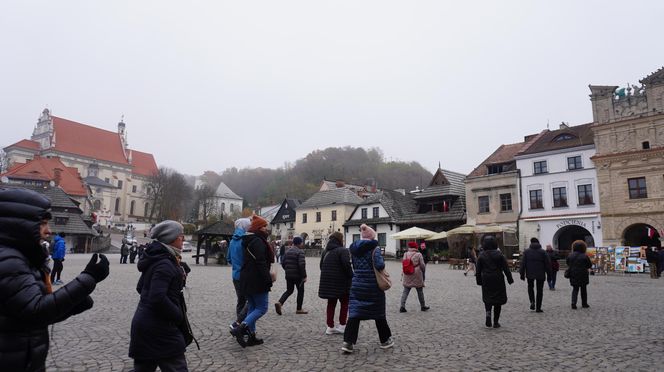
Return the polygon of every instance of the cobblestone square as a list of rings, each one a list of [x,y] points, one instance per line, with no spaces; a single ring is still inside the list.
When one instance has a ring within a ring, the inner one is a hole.
[[[395,341],[394,349],[379,349],[377,332],[372,321],[363,322],[355,353],[347,356],[341,353],[342,335],[325,335],[325,301],[317,297],[319,271],[317,258],[307,258],[308,281],[306,285],[305,305],[308,315],[295,315],[295,294],[285,303],[283,316],[276,315],[273,304],[286,287],[282,269],[271,294],[269,312],[257,324],[259,336],[264,338],[265,345],[242,349],[229,334],[228,327],[234,316],[235,299],[229,266],[196,266],[188,253],[186,260],[192,267],[185,295],[188,299],[189,317],[201,347],[200,351],[192,344],[186,354],[191,371],[252,370],[367,370],[371,371],[394,370],[526,370],[531,371],[596,370],[661,370],[664,359],[664,300],[664,280],[650,280],[647,274],[627,276],[592,276],[588,289],[590,309],[570,310],[571,288],[560,272],[556,291],[545,290],[542,315],[529,311],[525,282],[518,280],[508,290],[509,301],[503,308],[500,330],[484,327],[484,311],[480,290],[472,276],[464,277],[462,271],[449,269],[447,265],[428,265],[425,295],[431,311],[420,312],[415,291],[409,296],[407,313],[399,313],[400,283],[400,262],[388,261],[394,287],[387,293],[388,319]],[[135,289],[139,274],[133,264],[120,265],[118,254],[110,254],[111,274],[93,293],[94,309],[51,327],[51,347],[47,363],[48,371],[127,371],[134,364],[127,355],[131,320],[138,301]],[[82,270],[90,255],[67,255],[62,279],[68,281]]]

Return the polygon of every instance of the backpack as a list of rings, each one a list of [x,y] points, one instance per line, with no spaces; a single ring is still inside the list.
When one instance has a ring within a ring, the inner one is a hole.
[[[404,275],[411,275],[413,274],[415,270],[415,266],[413,263],[412,258],[412,254],[410,257],[406,256],[404,258],[402,261],[402,270]]]

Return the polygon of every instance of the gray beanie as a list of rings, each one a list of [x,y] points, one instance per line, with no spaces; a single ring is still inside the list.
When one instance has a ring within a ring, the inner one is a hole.
[[[184,230],[183,225],[175,221],[171,220],[166,220],[161,222],[152,228],[151,233],[151,238],[156,240],[165,244],[169,244],[175,241],[179,235],[183,234]]]

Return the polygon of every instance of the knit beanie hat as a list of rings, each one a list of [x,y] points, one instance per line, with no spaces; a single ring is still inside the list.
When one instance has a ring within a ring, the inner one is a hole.
[[[408,248],[418,248],[417,243],[412,241],[407,243]]]
[[[335,232],[333,232],[329,237],[329,239],[334,239],[338,241],[339,243],[343,243],[343,235],[341,232],[337,231]]]
[[[247,218],[240,218],[236,220],[234,224],[235,226],[235,228],[240,228],[246,231],[250,226],[251,224],[251,219]]]
[[[184,233],[183,225],[175,221],[171,220],[166,220],[161,222],[152,228],[151,233],[151,238],[165,244],[170,244],[176,240],[178,236]]]
[[[376,232],[370,227],[365,224],[360,225],[361,239],[364,240],[374,240],[376,237]]]
[[[298,245],[303,243],[303,239],[301,237],[297,236],[293,238],[292,243],[294,245]]]
[[[265,227],[268,225],[268,221],[263,218],[259,216],[255,215],[251,218],[251,223],[249,228],[247,231],[254,233],[258,231],[259,231],[260,228]]]

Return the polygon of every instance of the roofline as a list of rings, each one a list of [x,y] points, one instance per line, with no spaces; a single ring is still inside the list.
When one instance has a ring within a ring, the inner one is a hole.
[[[133,167],[130,163],[119,163],[110,160],[98,158],[93,158],[86,155],[78,154],[71,153],[60,150],[53,148],[49,148],[42,151],[41,156],[46,156],[45,154],[48,152],[52,152],[58,154],[63,154],[66,156],[70,157],[74,156],[87,159],[98,161],[100,160],[108,163],[112,163],[127,168],[131,171]]]
[[[525,159],[558,154],[566,152],[571,152],[574,150],[581,150],[592,149],[596,148],[595,143],[591,144],[583,145],[561,148],[556,150],[551,150],[533,153],[529,153],[515,156],[515,160],[521,160]]]

